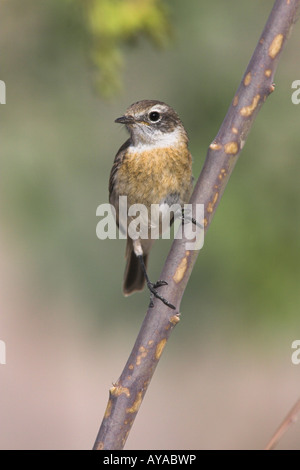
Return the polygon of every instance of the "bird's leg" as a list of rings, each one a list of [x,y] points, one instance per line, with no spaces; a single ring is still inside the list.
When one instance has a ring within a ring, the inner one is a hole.
[[[147,286],[150,292],[150,306],[152,309],[153,305],[153,296],[159,299],[166,305],[170,308],[175,310],[176,309],[174,305],[173,305],[166,299],[157,292],[157,288],[168,284],[166,281],[160,280],[155,283],[152,283],[149,279],[146,269],[145,264],[143,259],[143,255],[137,255],[138,258],[146,280]]]
[[[181,216],[182,222],[184,225],[185,221],[189,221],[191,222],[198,227],[198,228],[203,229],[203,225],[199,224],[193,217],[190,217],[190,215],[186,213],[185,212],[183,207],[182,209]]]

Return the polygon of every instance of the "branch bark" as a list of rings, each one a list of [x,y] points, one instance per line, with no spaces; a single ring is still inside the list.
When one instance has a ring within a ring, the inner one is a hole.
[[[271,450],[275,448],[275,447],[278,443],[283,435],[285,434],[289,427],[297,421],[300,415],[300,398],[296,403],[287,415],[274,434],[271,439],[268,443],[264,450]]]
[[[225,188],[258,112],[268,96],[274,90],[273,79],[276,68],[283,49],[296,18],[300,0],[276,0],[262,34],[225,118],[216,137],[209,147],[204,165],[191,198],[194,218],[196,204],[204,204],[204,217],[203,224],[206,232],[209,227]],[[170,334],[179,320],[180,303],[199,251],[189,251],[184,247],[188,241],[184,238],[174,240],[160,278],[168,281],[168,286],[160,288],[160,293],[168,299],[177,308],[176,313],[154,298],[154,307],[148,310],[129,358],[120,377],[109,391],[109,399],[102,423],[94,445],[95,450],[107,449],[114,450],[123,448],[156,367]]]

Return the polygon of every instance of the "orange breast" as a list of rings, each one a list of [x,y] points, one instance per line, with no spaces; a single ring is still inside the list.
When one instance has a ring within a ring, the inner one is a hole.
[[[158,204],[170,194],[178,192],[181,202],[188,202],[189,195],[191,190],[192,164],[192,159],[189,151],[186,145],[182,145],[177,147],[158,149],[151,151],[138,152],[131,150],[127,151],[126,155],[119,169],[117,177],[117,184],[119,195],[127,195],[129,205],[139,203],[144,204],[148,207],[152,204]]]

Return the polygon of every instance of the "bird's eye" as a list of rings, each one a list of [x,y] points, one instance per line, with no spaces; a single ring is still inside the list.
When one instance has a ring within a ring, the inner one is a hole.
[[[152,122],[157,122],[160,118],[160,113],[156,111],[152,111],[154,112],[150,112],[149,117]]]

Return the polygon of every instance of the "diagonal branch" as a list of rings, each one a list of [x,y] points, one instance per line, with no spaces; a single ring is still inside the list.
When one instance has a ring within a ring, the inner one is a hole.
[[[289,427],[297,421],[300,415],[300,398],[296,403],[287,415],[274,434],[271,439],[268,443],[264,450],[272,450],[278,443],[283,435],[285,434]]]
[[[190,201],[195,209],[195,204],[204,204],[204,226],[207,231],[227,183],[258,112],[268,96],[274,90],[273,77],[284,46],[296,18],[300,0],[276,0],[260,39],[219,131],[215,139],[209,147],[204,165]],[[169,299],[177,309],[175,313],[158,300],[154,299],[154,308],[148,309],[131,354],[119,379],[109,391],[109,402],[93,449],[122,449],[125,443],[146,391],[170,334],[179,320],[179,310],[182,297],[199,251],[186,250],[187,239],[183,238],[174,240],[160,278],[168,281],[168,286],[160,288],[160,293]]]

